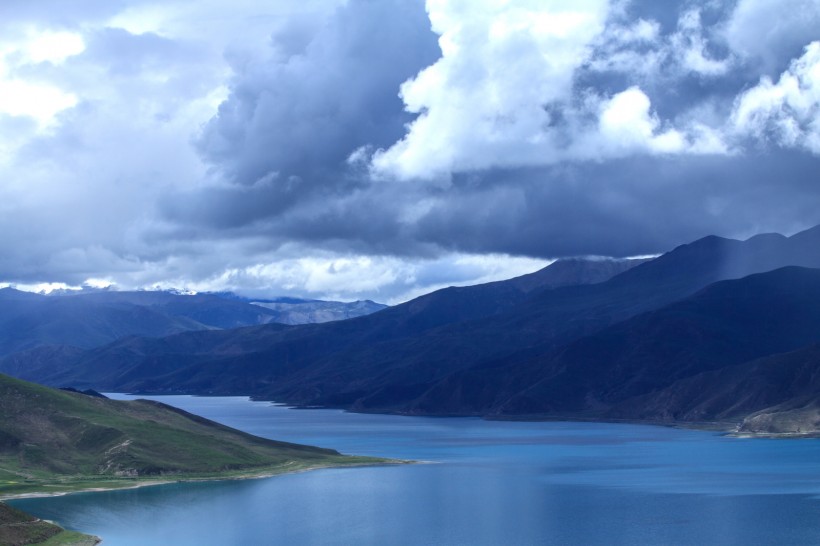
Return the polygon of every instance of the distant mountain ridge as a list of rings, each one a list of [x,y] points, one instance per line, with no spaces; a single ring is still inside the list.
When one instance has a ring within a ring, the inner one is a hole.
[[[138,305],[122,301],[106,302],[89,298],[98,294],[90,294],[82,296],[50,297],[7,288],[0,291],[0,355],[50,344],[67,344],[86,348],[100,345],[126,335],[162,336],[177,332],[202,329],[210,327],[189,317],[172,315],[152,306]]]
[[[271,322],[293,325],[322,323],[353,318],[368,315],[387,308],[389,306],[368,300],[363,300],[352,302],[306,301],[287,301],[251,301],[250,303],[267,309],[274,312]]]
[[[236,298],[229,298],[214,294],[190,294],[177,291],[132,291],[94,290],[45,295],[6,288],[0,290],[0,356],[48,345],[69,345],[81,348],[92,348],[131,335],[158,337],[189,331],[235,328],[270,323],[296,324],[324,320],[339,320],[380,310],[383,306],[371,302],[351,304],[307,300],[299,304],[293,303],[295,311],[270,309]],[[310,311],[303,311],[302,305],[309,305]]]

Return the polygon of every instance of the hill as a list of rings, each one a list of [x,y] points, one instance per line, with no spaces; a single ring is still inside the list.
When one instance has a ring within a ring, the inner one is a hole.
[[[141,400],[130,402],[115,401],[41,386],[0,375],[0,497],[33,492],[45,493],[83,489],[124,487],[144,483],[190,479],[239,477],[278,473],[307,468],[376,463],[378,459],[343,456],[332,450],[275,441],[253,436],[157,402]]]

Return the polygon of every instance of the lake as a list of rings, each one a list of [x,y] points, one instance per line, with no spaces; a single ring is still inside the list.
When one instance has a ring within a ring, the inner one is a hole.
[[[336,410],[296,410],[239,397],[222,398],[167,396],[153,398],[260,436],[333,448],[346,453],[419,460],[430,464],[322,470],[255,480],[174,484],[128,490],[13,501],[14,505],[67,527],[103,537],[105,546],[134,545],[403,545],[738,544],[820,544],[820,440],[736,439],[709,432],[624,424],[495,422],[464,418],[423,418],[343,413]]]

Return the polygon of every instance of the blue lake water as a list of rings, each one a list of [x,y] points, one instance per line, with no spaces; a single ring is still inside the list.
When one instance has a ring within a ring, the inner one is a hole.
[[[348,453],[431,461],[427,464],[386,467],[329,469],[256,480],[174,484],[130,490],[13,501],[16,506],[65,526],[104,537],[104,546],[135,545],[408,545],[735,544],[739,545],[820,544],[820,440],[736,439],[701,431],[621,424],[488,422],[476,419],[420,418],[345,413],[333,410],[295,410],[238,397],[224,398],[169,396],[154,398],[257,435],[332,448]]]

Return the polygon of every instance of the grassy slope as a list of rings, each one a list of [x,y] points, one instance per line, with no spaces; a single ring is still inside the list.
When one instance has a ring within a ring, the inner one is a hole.
[[[29,493],[48,493],[96,488],[126,487],[153,481],[251,476],[271,474],[310,468],[385,462],[381,459],[343,456],[336,451],[269,440],[250,435],[156,402],[144,401],[125,402],[94,398],[80,394],[56,390],[0,375],[0,497]]]
[[[7,546],[34,546],[38,545],[47,546],[92,546],[99,543],[99,538],[71,531],[67,531],[56,525],[39,519],[24,512],[0,502],[0,544]]]

